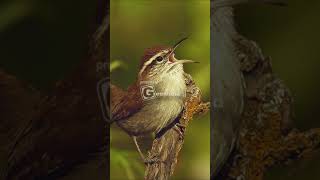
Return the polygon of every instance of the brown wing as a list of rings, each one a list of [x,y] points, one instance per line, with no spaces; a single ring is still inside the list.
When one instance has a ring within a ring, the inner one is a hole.
[[[143,102],[140,94],[140,90],[138,86],[135,84],[128,88],[128,91],[125,91],[120,88],[113,85],[111,85],[111,95],[110,93],[111,99],[111,103],[110,101],[111,107],[111,113],[112,121],[116,121],[127,118],[141,109],[143,105]]]

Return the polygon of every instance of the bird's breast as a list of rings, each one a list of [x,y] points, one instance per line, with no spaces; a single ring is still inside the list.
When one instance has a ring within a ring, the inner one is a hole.
[[[142,135],[155,132],[159,132],[163,128],[174,121],[179,115],[183,109],[184,101],[186,94],[186,87],[183,75],[179,76],[167,76],[163,77],[163,81],[160,81],[156,84],[154,84],[155,97],[151,99],[145,99],[143,103],[143,107],[137,112],[125,120],[118,122],[118,125],[130,134],[135,136]]]

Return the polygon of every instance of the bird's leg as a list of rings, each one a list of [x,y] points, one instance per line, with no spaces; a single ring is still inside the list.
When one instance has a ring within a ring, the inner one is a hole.
[[[154,157],[149,157],[145,158],[144,154],[143,154],[137,141],[137,137],[135,136],[133,136],[133,140],[136,146],[140,156],[142,160],[145,164],[150,164],[158,162],[164,162],[160,160],[158,159],[160,158]]]
[[[143,161],[145,161],[145,158],[143,154],[137,141],[137,137],[135,136],[133,136],[133,140],[136,146],[141,158],[142,158]]]
[[[172,128],[179,134],[180,139],[183,139],[184,135],[184,132],[186,128],[186,126],[180,123],[176,123]]]
[[[149,157],[147,157],[144,161],[145,164],[162,163],[166,163],[164,159],[163,161],[161,157],[159,154],[153,154],[151,158],[149,153]],[[184,135],[184,133],[186,126],[178,122],[179,123],[173,124],[175,125],[171,128],[179,134],[179,138],[182,139],[183,139]]]

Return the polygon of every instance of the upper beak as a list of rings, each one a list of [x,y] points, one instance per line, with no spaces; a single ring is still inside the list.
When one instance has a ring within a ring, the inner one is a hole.
[[[168,54],[168,58],[169,57],[173,54],[176,49],[181,43],[187,39],[189,38],[186,37],[184,38],[179,41],[173,46],[172,51]],[[177,60],[173,63],[176,64],[191,63],[200,63],[192,60],[178,60],[174,58],[174,60]]]
[[[173,46],[171,51],[168,53],[167,57],[169,57],[173,54],[176,49],[181,43],[187,39],[189,38],[186,37],[184,38],[179,41]]]
[[[186,38],[183,38],[180,40],[173,46],[172,51],[173,53],[177,47],[184,41],[187,39],[188,39],[188,37],[184,37]]]

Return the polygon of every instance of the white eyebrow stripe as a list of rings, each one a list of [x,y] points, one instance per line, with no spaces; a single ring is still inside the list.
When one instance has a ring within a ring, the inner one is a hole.
[[[149,65],[154,61],[156,57],[160,56],[163,52],[164,51],[162,51],[158,53],[151,58],[143,64],[143,66],[139,73],[139,76],[141,76],[141,75],[148,65]]]

